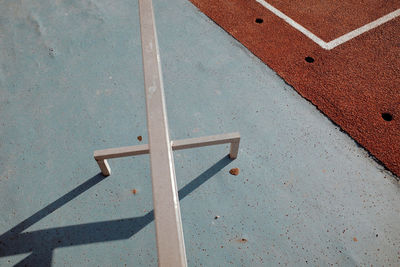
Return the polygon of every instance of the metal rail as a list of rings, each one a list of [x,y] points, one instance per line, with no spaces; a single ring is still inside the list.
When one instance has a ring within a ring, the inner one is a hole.
[[[160,60],[156,32],[153,8],[151,0],[139,0],[139,9],[143,59],[144,79],[146,100],[148,132],[150,156],[153,194],[153,200],[155,219],[159,266],[187,266],[179,201],[172,151],[170,142],[166,112]]]
[[[152,0],[139,0],[140,25],[142,45],[143,63],[147,118],[149,144],[108,149],[95,151],[94,155],[103,175],[108,176],[111,172],[107,159],[116,158],[146,154],[150,155],[153,197],[158,257],[158,264],[162,267],[187,267],[187,263],[184,240],[174,162],[172,150],[176,150],[221,144],[230,143],[230,158],[235,159],[239,151],[240,134],[236,133],[180,140],[171,142],[169,135],[161,70],[161,66],[158,46]]]

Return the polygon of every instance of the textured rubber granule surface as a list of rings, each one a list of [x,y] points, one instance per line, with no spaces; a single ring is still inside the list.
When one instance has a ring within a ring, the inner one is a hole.
[[[311,102],[393,172],[400,177],[400,16],[394,19],[330,50],[324,49],[254,0],[191,0],[199,9],[223,28],[281,76],[287,82],[293,86],[300,94]],[[400,1],[375,1],[369,0],[364,3],[352,1],[343,1],[339,4],[331,2],[310,1],[306,4],[299,1],[268,1],[281,11],[327,42],[336,38],[400,8]]]

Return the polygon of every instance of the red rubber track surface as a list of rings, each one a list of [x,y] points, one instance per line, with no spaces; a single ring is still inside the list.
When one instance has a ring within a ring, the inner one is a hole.
[[[281,76],[285,81],[293,86],[300,94],[311,102],[393,172],[400,177],[400,16],[330,50],[325,50],[254,0],[191,0],[199,9],[223,28]],[[267,2],[322,39],[328,42],[400,8],[400,1],[367,0],[361,1],[319,1],[315,0],[299,1],[267,0]],[[382,119],[382,113],[390,113],[393,118],[390,122]],[[316,59],[312,64],[304,60],[308,56]],[[255,23],[256,18],[261,18],[263,23]]]

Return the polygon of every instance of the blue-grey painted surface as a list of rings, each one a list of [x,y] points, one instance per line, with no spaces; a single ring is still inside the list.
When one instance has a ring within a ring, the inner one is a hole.
[[[174,139],[240,131],[242,138],[238,160],[232,161],[227,158],[228,146],[219,146],[174,152],[189,266],[304,266],[309,265],[372,266],[398,266],[400,262],[400,187],[395,178],[370,158],[366,152],[322,115],[273,72],[186,0],[154,0],[171,135]],[[107,178],[102,177],[92,156],[93,150],[147,142],[142,66],[137,5],[136,1],[73,0],[65,1],[22,1],[2,0],[0,8],[0,265],[75,266],[156,266],[157,260],[148,156],[110,160],[113,175]],[[241,168],[238,176],[229,175],[229,170],[235,167]],[[139,135],[143,136],[143,142],[136,140]]]

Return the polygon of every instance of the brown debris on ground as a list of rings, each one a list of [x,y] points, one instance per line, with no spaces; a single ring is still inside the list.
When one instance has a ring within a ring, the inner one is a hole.
[[[235,176],[239,175],[239,168],[233,168],[228,172],[232,175],[236,175]]]

